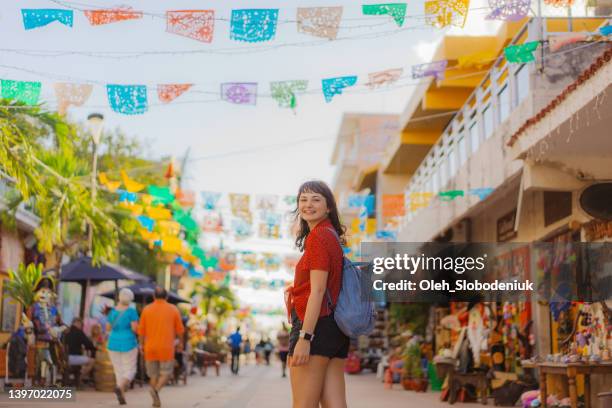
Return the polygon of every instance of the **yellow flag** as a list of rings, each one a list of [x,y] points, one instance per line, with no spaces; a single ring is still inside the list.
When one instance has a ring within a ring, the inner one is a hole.
[[[161,247],[163,252],[177,253],[181,252],[183,244],[182,240],[178,238],[174,237],[165,237],[163,238],[162,239],[162,245]]]
[[[147,215],[151,218],[157,220],[170,220],[172,217],[171,211],[167,209],[162,207],[147,207],[146,210]]]
[[[130,179],[126,172],[123,170],[121,170],[120,173],[122,180],[126,190],[129,192],[135,193],[140,191],[144,189],[145,185],[137,182]]]
[[[106,173],[105,172],[101,172],[98,176],[100,183],[107,188],[110,192],[114,192],[120,187],[121,183],[121,182],[117,181],[113,181],[109,180]]]
[[[457,68],[473,68],[480,69],[492,64],[497,56],[495,52],[490,50],[487,50],[474,53],[459,57],[458,60]]]
[[[374,234],[376,231],[376,219],[374,218],[368,218],[367,220],[366,229],[366,233],[369,234]]]

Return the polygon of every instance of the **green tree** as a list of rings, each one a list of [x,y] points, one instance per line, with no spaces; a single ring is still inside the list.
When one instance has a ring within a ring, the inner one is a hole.
[[[5,283],[9,295],[15,300],[22,305],[22,310],[26,310],[35,302],[35,286],[42,276],[42,264],[36,265],[32,264],[26,265],[20,263],[17,271],[9,270],[9,279]]]
[[[190,296],[192,298],[200,298],[200,302],[199,306],[204,316],[214,315],[220,321],[226,317],[232,311],[236,309],[237,305],[234,294],[229,287],[210,282],[196,282]]]

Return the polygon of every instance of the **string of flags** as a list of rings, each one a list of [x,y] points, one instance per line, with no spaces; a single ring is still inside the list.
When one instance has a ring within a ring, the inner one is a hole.
[[[150,104],[149,87],[145,85],[106,84],[106,94],[109,105],[114,112],[125,115],[140,115],[148,111]],[[431,77],[439,81],[445,79],[445,73],[450,69],[475,68],[486,66],[492,62],[497,56],[489,52],[477,52],[460,57],[455,66],[449,67],[449,60],[441,60],[412,66],[411,79]],[[54,89],[59,114],[65,114],[70,106],[83,106],[91,96],[93,89],[93,84],[63,83],[54,83]],[[309,80],[271,81],[269,85],[270,92],[269,96],[275,100],[280,108],[287,108],[295,110],[298,104],[298,96],[308,91]],[[13,99],[28,105],[36,105],[39,101],[42,88],[42,82],[2,79],[0,82],[2,98]],[[229,82],[220,84],[220,100],[237,105],[256,105],[259,92],[259,84],[255,82]],[[329,103],[337,96],[343,94],[345,90],[358,85],[358,76],[353,75],[321,79],[321,89],[325,102]],[[532,41],[523,44],[509,45],[503,49],[504,56],[509,63],[530,63],[535,61],[535,52],[541,41]],[[392,85],[401,79],[404,72],[404,68],[394,68],[368,74],[364,85],[372,90],[385,86]],[[169,104],[195,87],[193,83],[174,84],[158,84],[155,88],[160,104]],[[557,52],[565,46],[576,42],[587,41],[592,37],[592,33],[578,32],[548,36],[547,42],[551,53]],[[598,35],[606,37],[612,34],[611,25],[599,28]],[[56,14],[50,13],[45,18],[41,17],[36,21],[45,21]],[[101,15],[95,18],[100,19],[105,15]]]

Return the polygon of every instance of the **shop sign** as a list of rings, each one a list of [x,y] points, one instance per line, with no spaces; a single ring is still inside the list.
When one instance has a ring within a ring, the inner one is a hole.
[[[501,217],[497,221],[497,242],[504,242],[512,239],[517,236],[517,231],[513,228],[515,227],[516,213],[516,208],[507,214]]]

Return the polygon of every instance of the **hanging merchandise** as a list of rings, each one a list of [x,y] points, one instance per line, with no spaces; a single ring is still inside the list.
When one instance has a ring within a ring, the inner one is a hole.
[[[107,85],[107,94],[110,107],[114,111],[121,114],[130,115],[143,114],[148,110],[147,93],[147,88],[143,85],[116,85]]]
[[[531,0],[489,0],[489,5],[492,11],[484,19],[490,20],[519,21],[527,16],[531,5]]]
[[[572,33],[550,36],[548,37],[549,51],[551,52],[555,52],[567,45],[572,44],[577,42],[586,41],[588,38],[588,33],[582,32]]]
[[[41,83],[39,82],[18,81],[1,79],[1,97],[7,99],[14,99],[27,105],[36,105],[40,96],[41,88]]]
[[[331,102],[332,98],[336,95],[342,94],[343,90],[348,87],[354,86],[357,81],[357,76],[343,76],[345,77],[340,77],[324,79],[322,81],[322,88],[325,100],[327,103]]]
[[[155,205],[160,204],[166,205],[171,203],[175,198],[171,191],[169,187],[165,186],[148,185],[147,190],[152,198],[151,204]]]
[[[89,98],[93,90],[93,86],[89,84],[58,83],[57,83],[55,83],[54,86],[58,107],[58,113],[61,115],[65,115],[69,106],[82,106]]]
[[[124,170],[120,170],[120,175],[123,182],[124,186],[127,191],[132,193],[136,193],[144,189],[145,185],[137,182],[130,179],[126,172]]]
[[[252,42],[259,42],[272,40],[275,36],[278,17],[278,9],[236,9],[232,11],[231,20],[230,39],[237,41]]]
[[[194,84],[161,84],[157,86],[158,95],[158,99],[163,103],[169,103],[184,93],[191,88]]]
[[[437,80],[443,80],[445,72],[448,64],[448,60],[441,60],[428,63],[417,65],[412,66],[412,79],[418,79],[429,76],[433,76]]]
[[[306,91],[308,86],[308,80],[292,80],[290,81],[271,82],[270,85],[271,97],[278,102],[279,107],[295,109],[297,105],[296,93]]]
[[[463,197],[464,195],[464,191],[462,190],[451,190],[449,191],[445,191],[441,192],[437,195],[441,202],[442,201],[452,201],[456,199],[458,197]]]
[[[256,105],[257,95],[257,83],[223,83],[221,86],[221,99],[234,104],[251,105]]]
[[[340,7],[320,7],[298,8],[297,13],[297,28],[298,32],[307,34],[332,40],[336,39],[338,33],[343,11],[343,7],[339,6]]]
[[[201,197],[203,201],[203,208],[207,210],[212,210],[216,209],[217,203],[221,197],[221,193],[217,192],[202,191],[201,193]]]
[[[84,13],[91,25],[103,25],[122,21],[140,19],[143,17],[143,13],[139,11],[134,11],[129,7],[127,8],[110,9],[90,10],[85,10]]]
[[[527,63],[535,61],[534,51],[538,48],[539,42],[537,41],[532,41],[524,44],[518,45],[513,45],[507,46],[504,50],[504,54],[506,58],[509,63]]]
[[[393,18],[398,27],[402,27],[405,18],[407,5],[406,3],[391,3],[387,4],[362,5],[362,13],[365,15],[388,15]]]
[[[22,9],[21,11],[25,30],[29,30],[45,26],[56,21],[68,27],[73,27],[73,10],[57,9]]]
[[[401,216],[405,215],[405,198],[404,194],[382,194],[382,217],[388,217]]]
[[[390,85],[396,82],[400,79],[404,72],[403,68],[398,68],[396,69],[390,69],[382,71],[371,73],[368,74],[369,81],[366,85],[372,89],[376,89],[385,85]]]
[[[450,25],[458,27],[463,27],[465,23],[469,6],[469,0],[431,0],[425,2],[426,23],[437,28],[442,28]]]
[[[182,36],[206,43],[212,43],[214,31],[215,13],[213,10],[176,10],[176,11],[166,11],[166,32]]]

